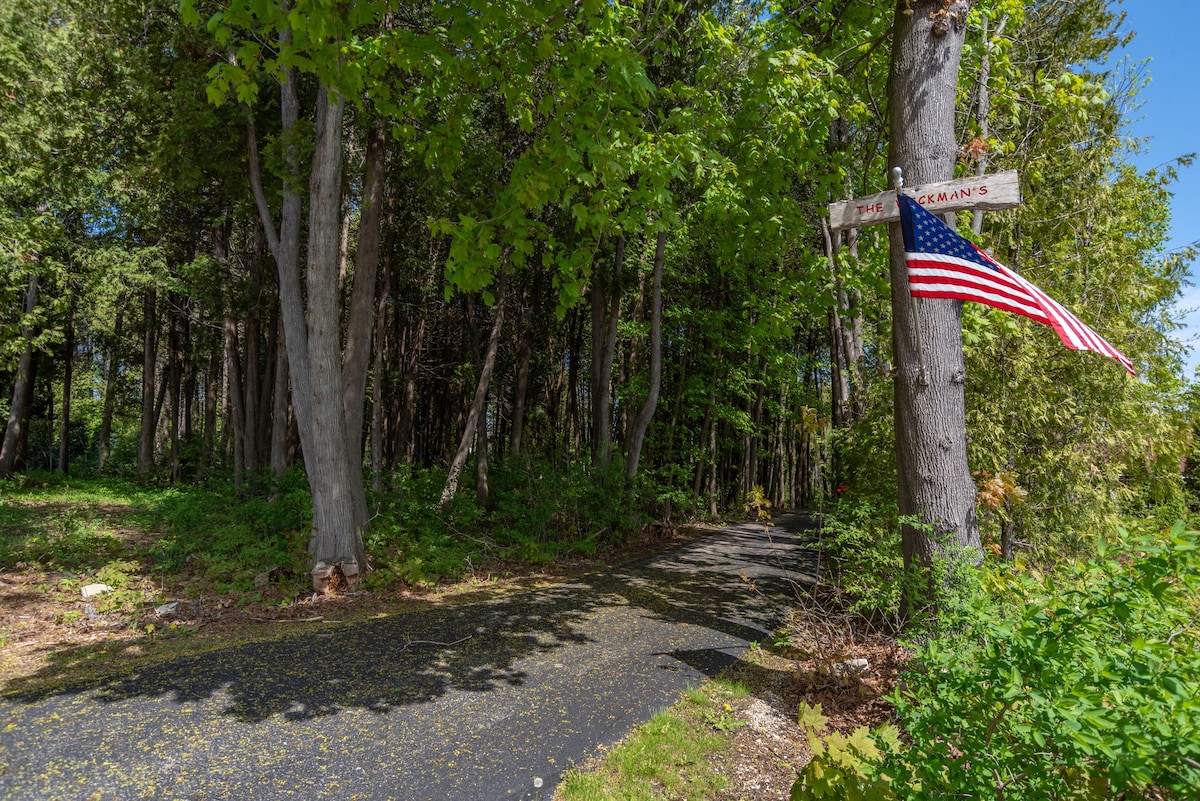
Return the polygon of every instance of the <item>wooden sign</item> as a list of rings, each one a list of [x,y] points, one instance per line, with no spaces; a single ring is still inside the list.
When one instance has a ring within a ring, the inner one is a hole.
[[[1014,170],[989,175],[967,178],[903,189],[906,193],[931,212],[942,213],[965,210],[991,211],[1016,207],[1021,203],[1018,173]],[[871,196],[828,204],[830,227],[834,231],[897,221],[900,217],[894,191],[886,191]]]

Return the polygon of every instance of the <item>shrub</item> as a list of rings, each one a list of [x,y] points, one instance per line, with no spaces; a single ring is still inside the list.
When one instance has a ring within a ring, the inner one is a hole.
[[[895,799],[992,798],[1029,801],[1142,797],[1165,799],[1196,799],[1200,776],[1200,534],[1179,523],[1167,535],[1122,536],[1113,546],[1101,542],[1097,559],[1061,565],[1053,574],[1042,576],[1005,568],[984,574],[981,590],[957,609],[957,618],[941,617],[942,634],[917,647],[913,665],[893,695],[904,745],[886,731],[818,741],[819,725],[810,724],[816,757],[793,787],[792,799],[830,797]]]
[[[1200,783],[1200,600],[1200,535],[1179,524],[1165,536],[1123,537],[1114,547],[1101,544],[1098,559],[1065,565],[1045,577],[1009,571],[991,572],[988,590],[969,604],[956,636],[931,640],[918,650],[916,663],[922,667],[906,676],[907,689],[894,695],[898,714],[911,742],[908,750],[895,752],[888,766],[903,797],[994,797],[1030,799],[1093,798],[1150,793],[1166,798],[1194,798]]]
[[[895,620],[899,613],[904,569],[901,551],[901,520],[895,505],[876,505],[864,500],[842,502],[822,519],[820,547],[823,559],[821,580],[836,588],[849,611],[870,620]]]

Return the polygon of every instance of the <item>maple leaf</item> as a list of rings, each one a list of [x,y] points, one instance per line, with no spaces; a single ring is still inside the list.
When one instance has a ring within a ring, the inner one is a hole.
[[[798,723],[801,727],[809,730],[814,733],[820,732],[824,730],[828,724],[829,720],[822,712],[822,704],[817,704],[814,706],[805,703],[800,705]]]

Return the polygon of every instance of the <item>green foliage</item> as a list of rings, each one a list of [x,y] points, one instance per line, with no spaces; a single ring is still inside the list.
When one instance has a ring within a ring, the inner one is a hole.
[[[872,620],[896,620],[899,614],[904,571],[900,545],[902,521],[894,504],[873,505],[869,500],[845,499],[823,516],[820,543],[824,571],[819,579],[837,588],[850,612]]]
[[[0,501],[0,567],[11,570],[19,563],[39,566],[49,570],[76,571],[98,566],[125,553],[123,543],[105,524],[103,517],[66,503],[48,509],[23,502],[29,495],[44,496],[44,492],[24,493],[9,492],[4,500]]]
[[[897,751],[901,746],[898,730],[892,725],[873,732],[862,726],[847,736],[837,732],[821,735],[828,723],[820,704],[814,706],[804,703],[799,710],[798,722],[808,739],[813,756],[791,789],[790,801],[802,801],[806,799],[843,799],[847,801],[891,801],[897,797],[892,790],[892,778],[884,770],[885,753]]]
[[[1200,605],[1200,534],[1177,525],[1166,535],[1122,535],[1089,561],[1064,564],[1046,577],[999,570],[944,635],[918,648],[916,666],[894,697],[907,746],[893,751],[886,764],[900,798],[997,797],[1028,799],[1092,798],[1148,794],[1165,798],[1192,798],[1200,780]]]
[[[150,550],[150,559],[161,570],[173,570],[188,562],[203,576],[211,581],[220,593],[252,591],[255,574],[276,567],[285,568],[294,575],[304,574],[306,565],[310,506],[309,494],[299,475],[284,479],[274,500],[258,497],[231,502],[234,494],[230,486],[207,489],[195,487],[166,489],[156,493],[139,507],[139,518],[147,528],[162,528],[164,535]]]
[[[485,558],[539,565],[569,555],[592,555],[599,548],[617,545],[646,522],[641,503],[631,490],[618,461],[601,475],[579,463],[565,470],[523,458],[501,459],[489,466],[490,508],[479,507],[472,493],[457,493],[449,509],[441,509],[440,497],[446,475],[441,470],[411,470],[392,475],[390,489],[377,499],[380,509],[365,540],[380,574],[367,580],[375,587],[398,580],[413,586],[459,577],[478,568]]]

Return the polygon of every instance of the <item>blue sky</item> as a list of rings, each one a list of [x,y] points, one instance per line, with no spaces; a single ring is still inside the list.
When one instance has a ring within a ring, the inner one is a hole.
[[[1200,150],[1200,3],[1195,0],[1126,0],[1115,7],[1127,13],[1122,32],[1136,32],[1136,36],[1122,52],[1132,64],[1150,59],[1145,68],[1151,82],[1141,92],[1142,107],[1132,115],[1129,133],[1134,137],[1148,139],[1145,152],[1135,155],[1134,163],[1144,169],[1162,164],[1184,154]],[[1200,163],[1199,159],[1193,166],[1181,169],[1179,180],[1174,186],[1172,235],[1168,247],[1174,249],[1200,240]],[[1189,287],[1180,306],[1180,316],[1189,326],[1178,336],[1192,347],[1187,374],[1200,363],[1200,287]],[[1192,264],[1193,275],[1200,279],[1200,264]]]

